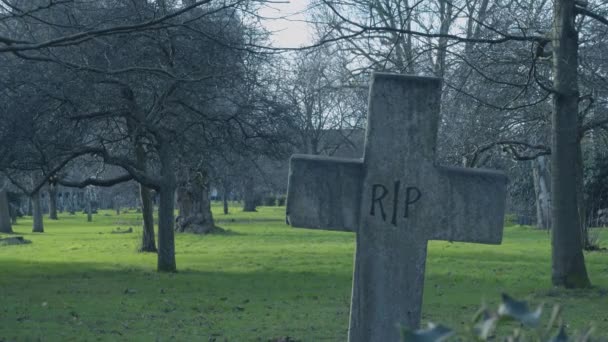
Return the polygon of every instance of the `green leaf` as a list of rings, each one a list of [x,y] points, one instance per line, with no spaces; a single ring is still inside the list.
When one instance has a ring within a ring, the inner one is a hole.
[[[454,334],[452,330],[442,325],[437,325],[429,322],[427,329],[421,329],[413,331],[403,327],[401,328],[402,342],[437,342],[444,341]]]
[[[513,319],[518,321],[526,326],[531,327],[537,327],[540,322],[540,320],[542,313],[542,304],[534,311],[530,311],[527,301],[518,301],[512,298],[506,294],[502,294],[502,299],[503,301],[499,307],[498,312],[499,316]]]
[[[568,342],[569,340],[567,335],[565,331],[565,327],[566,326],[562,325],[557,335],[553,337],[548,341],[551,342]]]

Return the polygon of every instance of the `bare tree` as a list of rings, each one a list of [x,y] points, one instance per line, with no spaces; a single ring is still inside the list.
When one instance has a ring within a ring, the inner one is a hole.
[[[70,109],[61,111],[63,120],[73,126],[79,134],[79,140],[68,148],[73,158],[84,155],[92,156],[105,164],[122,167],[127,173],[110,179],[92,177],[77,180],[59,179],[59,184],[82,187],[89,185],[107,186],[134,179],[147,189],[154,189],[160,194],[158,248],[158,271],[175,271],[174,234],[174,212],[175,192],[179,182],[177,170],[199,164],[200,160],[189,159],[193,151],[208,150],[229,141],[236,150],[258,140],[270,140],[279,127],[274,122],[271,101],[250,101],[249,79],[243,76],[248,67],[255,68],[252,51],[235,48],[245,43],[259,39],[257,30],[249,28],[241,17],[247,8],[236,8],[245,2],[235,1],[202,7],[192,11],[180,21],[173,21],[150,32],[129,32],[129,37],[115,34],[81,42],[59,54],[51,51],[20,53],[21,58],[43,63],[52,68],[62,69],[73,78],[58,88],[51,78],[46,79],[47,91]],[[130,4],[119,7],[104,7],[88,2],[67,8],[71,18],[90,23],[108,19],[115,25],[132,26],[123,16],[116,16],[118,12],[133,11]],[[158,15],[165,17],[169,7],[151,7],[151,11],[145,9],[139,13],[143,16]],[[66,86],[79,88],[71,94],[65,92]],[[55,14],[58,22],[64,18],[60,12]],[[237,94],[247,94],[243,99]]]
[[[366,91],[358,78],[352,76],[346,66],[346,55],[335,48],[324,46],[308,51],[301,51],[294,55],[294,61],[286,64],[286,78],[280,90],[286,102],[290,104],[290,129],[295,138],[293,142],[297,151],[310,154],[333,154],[341,145],[353,143],[351,138],[362,130],[364,120]]]

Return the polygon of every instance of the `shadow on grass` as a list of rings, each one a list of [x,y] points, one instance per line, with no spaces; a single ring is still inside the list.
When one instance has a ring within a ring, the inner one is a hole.
[[[187,266],[175,273],[158,273],[152,267],[148,268],[131,265],[122,266],[118,263],[70,262],[35,262],[18,259],[5,258],[0,260],[0,268],[4,277],[0,283],[7,287],[20,287],[19,282],[28,278],[42,277],[46,279],[43,283],[47,285],[52,281],[60,279],[62,283],[71,278],[77,279],[82,278],[116,279],[147,280],[152,278],[157,280],[168,279],[182,280],[186,281],[195,278],[202,278],[206,282],[219,282],[225,287],[242,287],[251,288],[252,284],[262,284],[276,288],[282,283],[292,285],[299,282],[321,284],[351,283],[350,276],[342,272],[335,273],[307,271],[295,272],[288,272],[281,269],[245,271],[209,271],[197,270]],[[175,282],[173,286],[180,286],[180,282]],[[21,290],[26,291],[29,286],[34,284],[30,284]]]
[[[204,234],[200,234],[189,232],[176,232],[177,236],[181,235],[190,236],[198,236],[202,237],[211,236],[244,236],[248,235],[248,234],[241,232],[239,232],[229,229],[216,225],[216,226],[210,233]]]
[[[36,262],[5,258],[0,260],[0,301],[6,309],[0,308],[0,326],[22,323],[30,328],[42,322],[46,328],[59,330],[73,328],[75,339],[83,333],[101,337],[101,331],[109,332],[116,331],[130,338],[145,336],[150,330],[165,338],[175,335],[175,339],[208,338],[208,334],[221,334],[231,341],[258,339],[265,340],[283,331],[292,336],[309,337],[302,340],[319,340],[319,336],[333,336],[328,340],[344,340],[348,316],[352,278],[349,270],[318,272],[312,267],[309,271],[293,272],[283,269],[240,271],[215,271],[186,268],[176,273],[157,273],[153,269],[135,265],[126,265],[90,262]],[[450,268],[451,274],[431,272],[426,277],[424,314],[436,321],[456,324],[463,318],[473,314],[484,296],[494,302],[504,290],[521,297],[531,293],[529,288],[540,287],[536,282],[516,279],[516,274],[493,275],[488,272],[466,272],[468,266],[442,265]],[[560,292],[559,297],[575,298],[581,305],[569,308],[568,312],[574,317],[583,316],[583,310],[601,314],[603,309],[601,303],[607,296],[602,290],[595,289],[584,293]],[[550,297],[550,293],[538,290],[537,295]],[[310,326],[318,326],[321,331],[317,336]]]
[[[35,340],[43,336],[42,340],[139,340],[154,340],[155,336],[163,340],[210,340],[221,337],[231,341],[260,340],[265,341],[277,336],[299,336],[305,340],[320,340],[309,327],[319,326],[320,336],[335,334],[346,327],[349,304],[350,278],[344,274],[272,271],[236,272],[208,271],[185,269],[177,273],[160,273],[142,267],[90,262],[32,262],[5,258],[0,260],[2,275],[0,281],[0,340]],[[310,317],[305,324],[300,321],[304,313]],[[335,323],[337,313],[341,314],[340,324]],[[330,340],[344,339],[342,331],[339,336]]]
[[[226,218],[217,218],[216,216],[215,220],[216,224],[227,223],[242,223],[265,222],[270,222],[274,223],[279,222],[285,222],[285,218],[277,218],[259,217],[252,218],[248,217]]]
[[[200,270],[190,267],[179,269],[177,273],[157,273],[152,262],[146,268],[138,265],[121,265],[118,259],[115,263],[75,262],[36,262],[5,258],[0,260],[4,281],[0,280],[0,286],[19,292],[28,292],[39,286],[43,289],[54,285],[76,284],[82,279],[88,279],[88,285],[107,287],[111,285],[138,286],[145,288],[169,282],[171,287],[183,291],[206,288],[210,291],[223,292],[243,291],[252,295],[263,293],[269,295],[268,291],[272,288],[272,296],[313,289],[337,289],[349,295],[352,282],[351,268],[338,270],[326,268],[322,271],[311,270],[288,271],[290,264],[279,265],[271,259],[261,261],[261,268],[248,271],[245,264],[240,270],[221,270],[221,264],[214,270]],[[426,289],[431,294],[437,289],[450,292],[471,291],[477,295],[484,292],[497,293],[506,289],[521,291],[536,287],[538,290],[538,284],[530,284],[519,280],[517,268],[495,268],[503,264],[505,260],[491,258],[484,261],[488,268],[467,273],[467,265],[452,263],[447,264],[432,262],[425,277]],[[32,279],[46,279],[38,285],[32,283]],[[293,258],[302,258],[294,254]]]

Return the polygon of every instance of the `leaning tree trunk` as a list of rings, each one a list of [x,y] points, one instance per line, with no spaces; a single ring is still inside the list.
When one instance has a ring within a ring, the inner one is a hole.
[[[159,150],[161,179],[160,182],[160,192],[158,228],[158,255],[157,270],[160,272],[176,272],[175,249],[174,226],[174,213],[175,199],[176,181],[173,168],[174,159],[169,148],[166,144],[162,144]]]
[[[211,232],[215,229],[214,220],[211,211],[211,205],[209,197],[209,184],[206,175],[202,172],[185,171],[180,176],[179,184],[177,190],[177,199],[179,211],[176,230],[180,232],[187,232],[199,234],[206,234]]]
[[[141,244],[138,250],[141,252],[157,252],[154,228],[154,206],[152,198],[152,190],[139,183],[139,194],[141,202],[141,207],[143,222],[143,230]],[[147,167],[146,152],[141,137],[137,135],[136,131],[137,123],[133,120],[128,120],[128,125],[127,125],[129,134],[133,136],[133,142],[135,150],[136,164],[137,168],[146,173]],[[137,111],[136,104],[132,101],[134,111]]]
[[[8,197],[7,190],[0,190],[0,233],[11,233],[13,232],[12,228],[10,212]]]
[[[257,197],[255,193],[255,187],[254,178],[250,176],[246,176],[244,187],[243,202],[243,212],[255,212],[257,205]]]
[[[49,197],[49,218],[53,220],[57,220],[58,219],[57,210],[57,190],[56,185],[51,184],[48,191]]]
[[[552,281],[555,286],[562,286],[570,288],[590,287],[590,282],[587,274],[581,241],[579,211],[577,196],[577,162],[579,147],[579,140],[578,103],[579,99],[578,78],[577,70],[578,64],[578,38],[575,26],[575,0],[555,0],[554,9],[553,36],[553,65],[554,87],[552,121],[552,151],[551,186],[553,194],[552,227]]]
[[[152,197],[152,191],[148,188],[140,184],[139,186],[141,203],[142,205],[143,229],[141,244],[139,251],[142,252],[157,252],[154,229],[154,207]],[[145,172],[147,167],[146,160],[146,155],[142,142],[138,141],[135,143],[137,167]]]
[[[550,174],[548,157],[544,156],[540,156],[532,161],[533,179],[536,198],[537,228],[542,229],[551,229],[551,201],[550,180],[551,174]]]
[[[43,217],[40,195],[40,192],[36,192],[31,196],[30,200],[32,204],[33,227],[32,231],[36,233],[40,233],[44,232]]]
[[[142,206],[143,228],[143,233],[142,238],[141,245],[139,249],[140,252],[157,252],[155,240],[154,229],[153,203],[152,198],[151,190],[147,188],[140,184],[140,195]]]

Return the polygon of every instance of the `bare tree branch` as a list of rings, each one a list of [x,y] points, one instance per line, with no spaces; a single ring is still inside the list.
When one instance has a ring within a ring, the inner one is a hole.
[[[211,3],[214,0],[199,0],[174,12],[155,19],[148,20],[140,23],[129,25],[120,25],[94,30],[80,32],[70,35],[63,36],[55,38],[42,42],[32,42],[15,40],[8,37],[4,37],[0,36],[0,42],[6,46],[0,46],[0,53],[6,52],[25,51],[37,50],[47,48],[72,45],[76,45],[88,40],[101,36],[129,33],[146,29],[152,29],[156,26],[190,11],[200,6]]]
[[[605,17],[591,11],[586,8],[584,8],[579,6],[575,6],[575,10],[577,14],[581,14],[581,15],[589,17],[596,20],[601,23],[608,26],[608,18]]]
[[[58,178],[57,183],[63,186],[77,188],[84,188],[91,185],[94,186],[106,187],[110,187],[115,185],[133,180],[135,178],[129,174],[123,175],[115,178],[109,179],[105,179],[89,178],[84,180],[78,181],[59,179]]]

